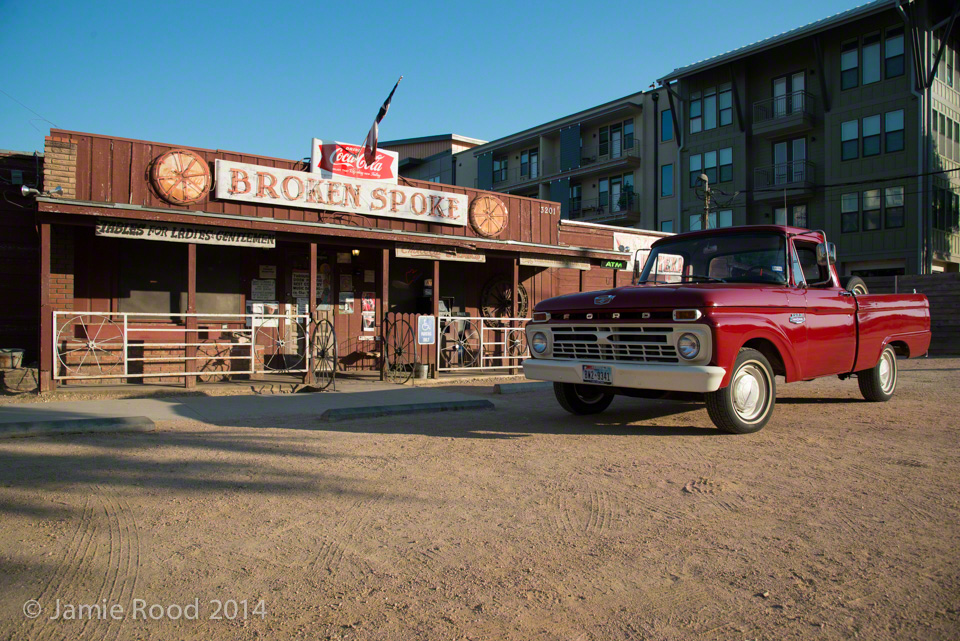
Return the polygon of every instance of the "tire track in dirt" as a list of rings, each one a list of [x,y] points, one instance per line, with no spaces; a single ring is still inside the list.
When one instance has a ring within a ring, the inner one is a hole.
[[[318,571],[323,570],[330,576],[346,573],[345,578],[358,580],[373,572],[373,568],[355,548],[353,544],[357,541],[357,536],[367,527],[384,495],[380,493],[372,498],[355,501],[328,534],[321,534],[323,542],[313,559],[306,565],[306,573],[310,576],[315,576]]]
[[[112,515],[112,521],[116,528],[116,553],[117,563],[111,565],[112,582],[108,592],[103,596],[108,604],[117,603],[132,605],[140,575],[141,555],[139,529],[132,509],[122,496],[110,490],[99,489]],[[103,638],[108,641],[118,639],[124,620],[109,619]]]
[[[684,496],[694,498],[698,513],[715,514],[721,516],[734,514],[742,511],[744,504],[744,498],[736,493],[730,491],[731,485],[722,481],[718,481],[705,477],[700,477],[690,481],[683,487],[682,492]]]

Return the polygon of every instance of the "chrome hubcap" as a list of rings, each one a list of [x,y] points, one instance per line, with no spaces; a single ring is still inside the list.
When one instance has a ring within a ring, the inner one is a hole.
[[[595,403],[601,400],[603,396],[603,392],[598,390],[590,390],[584,391],[579,388],[575,388],[575,392],[578,397],[581,400],[586,403]]]
[[[738,416],[745,422],[753,422],[763,415],[766,408],[769,389],[765,373],[760,366],[752,362],[747,362],[737,371],[733,382],[732,397],[734,408]]]
[[[888,350],[885,351],[880,360],[878,372],[880,385],[882,390],[885,394],[891,394],[896,381],[896,365],[893,354]]]

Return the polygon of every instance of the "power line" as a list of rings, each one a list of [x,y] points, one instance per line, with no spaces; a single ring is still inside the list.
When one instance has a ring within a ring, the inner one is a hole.
[[[928,176],[960,171],[960,167],[955,168],[935,170],[930,172],[906,174],[896,176],[881,178],[875,178],[820,185],[814,185],[813,190],[825,190],[834,188],[838,188],[901,180],[906,180]],[[740,190],[740,193],[780,193],[784,191],[785,187],[767,187],[769,188],[749,189]]]
[[[2,93],[10,99],[25,109],[29,111],[35,115],[42,120],[58,128],[60,126],[46,118],[23,103],[5,91],[0,88],[0,93]]]

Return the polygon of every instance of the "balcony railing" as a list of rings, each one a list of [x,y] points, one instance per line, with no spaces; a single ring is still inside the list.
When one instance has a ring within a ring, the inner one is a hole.
[[[932,236],[933,251],[938,254],[953,257],[960,256],[960,234],[956,231],[947,231],[934,228]]]
[[[635,192],[625,192],[614,198],[608,196],[591,199],[571,198],[569,202],[569,213],[570,219],[595,222],[614,221],[639,218],[639,198]]]
[[[507,188],[511,186],[537,180],[542,177],[539,165],[531,165],[527,167],[514,167],[503,170],[497,170],[493,172],[493,183],[497,189]]]
[[[755,188],[763,188],[783,186],[785,188],[792,188],[805,187],[813,183],[815,175],[813,162],[806,160],[796,160],[755,169]]]
[[[612,140],[606,143],[599,143],[581,147],[581,167],[596,163],[603,163],[622,158],[639,158],[641,145],[638,139],[631,137],[626,139]]]
[[[766,123],[773,120],[784,119],[790,116],[805,115],[809,116],[813,115],[815,107],[815,96],[806,91],[797,91],[791,93],[756,102],[753,106],[753,120],[755,124]]]

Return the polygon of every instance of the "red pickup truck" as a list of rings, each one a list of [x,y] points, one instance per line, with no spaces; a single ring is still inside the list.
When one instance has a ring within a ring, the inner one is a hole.
[[[919,357],[927,353],[931,338],[928,300],[923,294],[870,295],[860,278],[839,279],[835,267],[836,251],[823,232],[782,226],[748,226],[698,231],[662,238],[653,244],[640,272],[638,254],[632,285],[609,290],[567,295],[548,299],[537,305],[525,332],[532,357],[522,363],[528,379],[553,381],[558,403],[573,414],[594,414],[607,408],[616,394],[647,398],[704,398],[711,419],[720,430],[736,433],[758,432],[769,420],[775,407],[776,375],[790,382],[832,376],[857,378],[862,395],[869,401],[886,401],[894,395],[898,374],[897,357]]]

